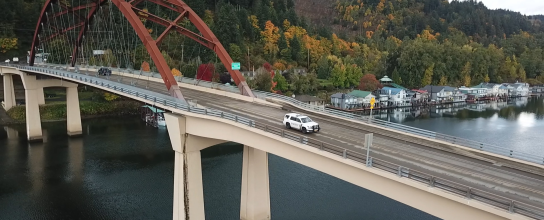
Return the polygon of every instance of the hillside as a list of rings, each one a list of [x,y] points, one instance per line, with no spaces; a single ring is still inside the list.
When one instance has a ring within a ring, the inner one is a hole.
[[[418,88],[430,84],[460,86],[471,86],[484,82],[506,82],[525,81],[535,84],[544,82],[544,33],[543,16],[526,17],[516,12],[501,10],[488,10],[484,5],[473,0],[466,1],[426,0],[221,0],[185,0],[211,28],[236,62],[240,60],[243,70],[257,70],[264,75],[272,69],[291,72],[302,67],[312,74],[302,75],[295,74],[275,75],[276,89],[285,93],[315,93],[319,90],[348,89],[358,87],[363,75],[373,74],[379,77],[388,75],[397,83],[409,88]],[[25,53],[29,46],[33,30],[41,5],[36,1],[0,0],[0,7],[10,2],[21,5],[17,10],[0,15],[0,40],[5,47],[0,53],[0,58]],[[225,70],[217,61],[214,54],[200,45],[184,37],[167,37],[163,45],[175,45],[180,50],[168,50],[168,46],[161,46],[171,68],[179,69],[184,76],[193,77],[202,61],[214,63],[219,73]],[[258,77],[249,84],[260,90],[270,90],[271,85],[267,77]],[[136,55],[133,61],[137,69],[146,58]],[[145,24],[149,29],[157,28],[148,20]],[[185,46],[185,54],[181,53],[181,45]],[[61,51],[56,48],[50,48],[50,52]],[[140,53],[141,47],[132,53]],[[267,67],[259,70],[263,65]]]

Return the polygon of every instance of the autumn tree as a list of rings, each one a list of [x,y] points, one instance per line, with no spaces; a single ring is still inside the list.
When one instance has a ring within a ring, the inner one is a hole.
[[[375,75],[371,74],[366,74],[360,79],[360,83],[359,84],[358,89],[364,91],[374,91],[382,87],[382,86],[378,80],[377,80]]]
[[[0,38],[0,53],[5,53],[11,50],[17,49],[17,45],[18,39],[16,38]]]
[[[268,21],[267,21],[265,25],[265,29],[261,32],[262,39],[264,44],[264,50],[265,54],[270,54],[273,56],[279,52],[278,41],[280,37],[279,30],[278,26],[277,28],[270,20]]]

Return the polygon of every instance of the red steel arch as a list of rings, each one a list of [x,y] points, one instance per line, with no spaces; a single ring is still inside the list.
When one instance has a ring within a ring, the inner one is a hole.
[[[204,22],[187,4],[180,0],[146,0],[162,6],[179,13],[179,16],[173,21],[169,21],[152,14],[143,11],[135,7],[144,0],[132,0],[128,2],[124,0],[110,0],[121,12],[129,22],[146,48],[157,68],[167,88],[173,97],[184,98],[175,79],[172,74],[170,69],[157,46],[164,38],[168,32],[174,30],[211,49],[216,53],[230,74],[232,78],[239,87],[241,94],[252,97],[255,97],[244,78],[238,70],[232,70],[231,65],[233,61],[217,38]],[[83,6],[69,7],[63,7],[65,11],[54,14],[54,16],[75,12],[82,9],[91,8],[85,20],[75,25],[81,27],[77,40],[72,53],[71,65],[74,66],[76,62],[78,49],[80,48],[83,37],[87,31],[88,26],[91,22],[98,8],[107,2],[107,0],[97,0],[94,2]],[[30,56],[29,65],[33,65],[37,48],[40,42],[38,35],[41,31],[43,23],[47,22],[47,17],[46,13],[51,7],[53,3],[59,2],[59,0],[47,0],[42,10],[34,35]],[[155,41],[140,20],[139,16],[166,27],[166,29]],[[202,35],[196,34],[176,24],[184,18],[188,18],[195,26],[200,31]],[[69,29],[76,27],[70,27]]]

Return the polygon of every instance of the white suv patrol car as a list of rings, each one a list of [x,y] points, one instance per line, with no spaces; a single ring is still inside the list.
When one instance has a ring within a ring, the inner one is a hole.
[[[313,121],[307,116],[301,115],[294,113],[289,113],[284,116],[283,123],[286,127],[286,128],[291,129],[291,128],[299,130],[303,132],[303,133],[314,132],[318,132],[320,129],[319,124]]]

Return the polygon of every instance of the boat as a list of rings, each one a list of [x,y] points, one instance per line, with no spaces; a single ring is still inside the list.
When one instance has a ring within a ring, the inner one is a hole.
[[[142,120],[147,124],[152,126],[155,127],[166,127],[166,124],[164,116],[165,111],[162,110],[152,106],[146,105],[140,107],[140,111]]]

